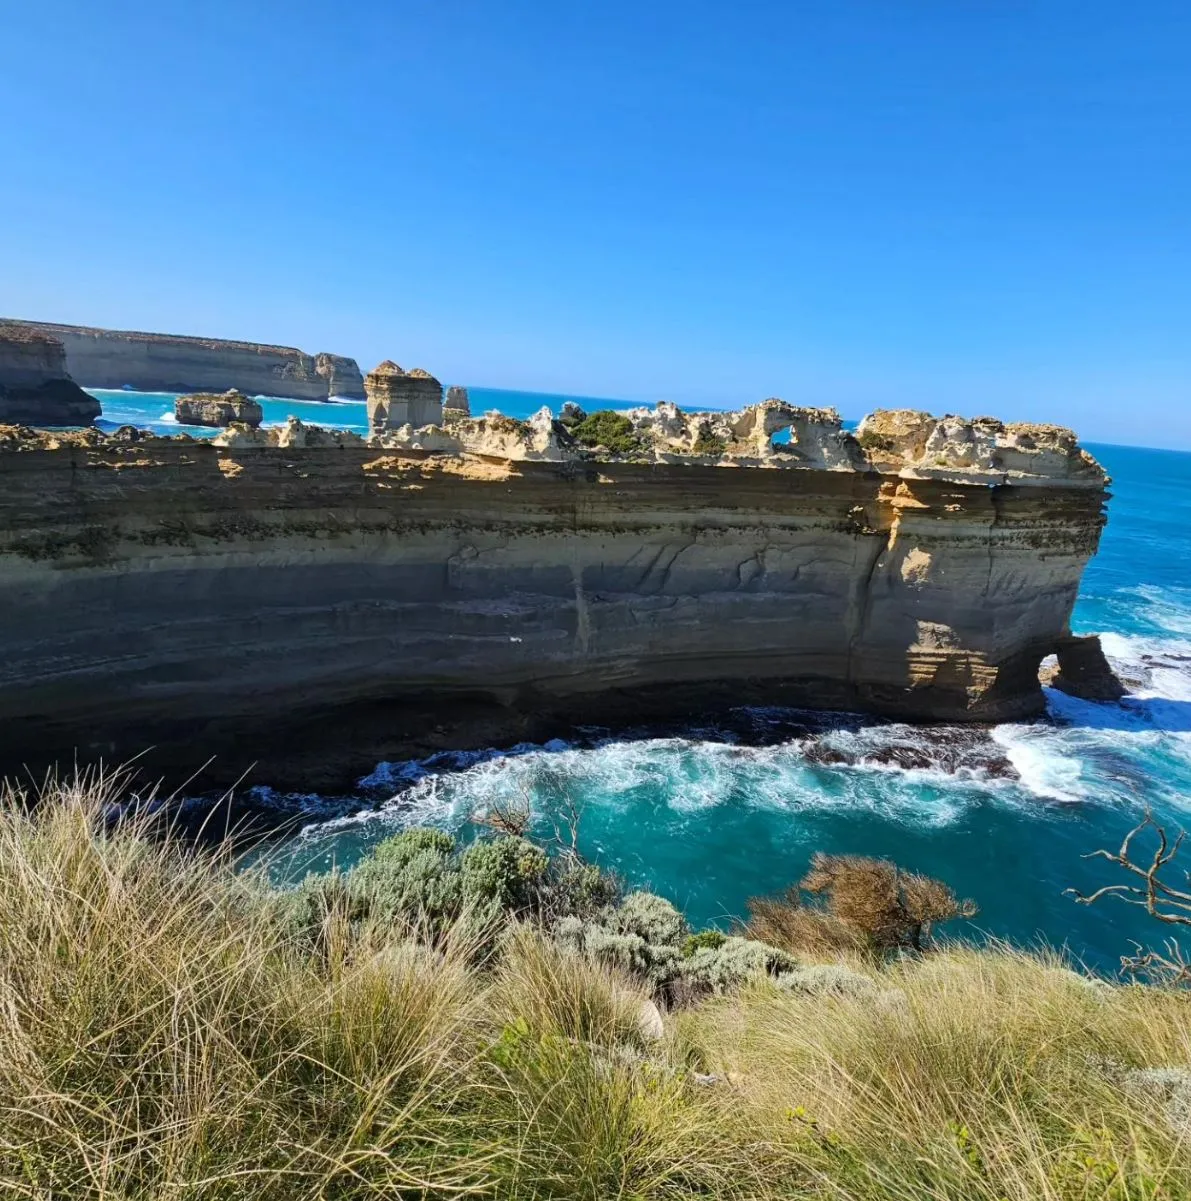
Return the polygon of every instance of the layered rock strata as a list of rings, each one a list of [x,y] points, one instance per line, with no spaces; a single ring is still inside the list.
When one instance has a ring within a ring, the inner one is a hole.
[[[174,418],[181,424],[215,427],[226,427],[235,422],[242,423],[252,428],[258,427],[263,419],[263,407],[254,399],[250,399],[235,389],[218,395],[199,393],[180,397],[175,400]]]
[[[234,388],[248,395],[262,395],[301,400],[326,400],[332,395],[363,396],[359,368],[352,359],[326,354],[312,356],[295,348],[217,339],[33,322],[12,321],[16,325],[45,334],[63,343],[67,370],[73,378],[88,387],[103,389],[130,388],[141,391],[182,393],[221,392]]]
[[[441,423],[443,416],[443,391],[441,383],[426,371],[416,368],[407,372],[391,360],[386,360],[369,373],[364,382],[369,425],[374,434],[407,426],[412,428]]]
[[[315,358],[315,369],[317,374],[326,381],[328,398],[359,399],[365,398],[363,377],[355,360],[347,357],[320,352]]]
[[[1083,569],[1098,544],[1106,495],[1104,472],[1070,440],[1008,427],[989,436],[1016,458],[949,469],[881,449],[875,458],[827,412],[769,405],[731,415],[702,415],[716,437],[733,438],[741,454],[618,463],[560,444],[561,460],[446,453],[334,437],[297,424],[284,448],[271,432],[232,426],[215,441],[0,432],[0,767],[65,755],[120,757],[152,745],[177,770],[221,752],[213,777],[261,761],[256,778],[324,788],[384,757],[557,734],[567,722],[621,723],[715,706],[762,702],[863,709],[906,718],[977,721],[1027,717],[1040,711],[1039,660],[1072,645],[1068,623]],[[786,452],[760,444],[782,420],[793,432]],[[692,440],[664,412],[666,446]],[[560,436],[544,426],[509,439]],[[759,456],[767,469],[740,468]]]
[[[100,402],[77,385],[67,372],[63,345],[60,341],[38,331],[19,326],[0,324],[0,422],[25,423],[55,426],[87,425],[101,415]]]

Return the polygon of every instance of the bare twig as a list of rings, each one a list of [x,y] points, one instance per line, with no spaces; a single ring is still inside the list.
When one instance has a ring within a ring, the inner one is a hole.
[[[1156,920],[1169,925],[1191,926],[1191,891],[1174,887],[1161,879],[1159,874],[1175,860],[1186,838],[1186,831],[1179,830],[1172,843],[1165,828],[1156,822],[1151,811],[1147,809],[1142,820],[1126,834],[1117,853],[1102,849],[1090,853],[1084,858],[1102,858],[1122,868],[1145,883],[1105,885],[1088,895],[1072,888],[1064,891],[1080,904],[1093,904],[1106,896],[1143,908]],[[1176,985],[1191,984],[1191,966],[1177,942],[1169,940],[1164,954],[1135,944],[1136,955],[1121,958],[1121,969],[1130,974],[1148,976]],[[1148,862],[1135,860],[1133,841],[1146,828],[1154,830],[1157,844]]]

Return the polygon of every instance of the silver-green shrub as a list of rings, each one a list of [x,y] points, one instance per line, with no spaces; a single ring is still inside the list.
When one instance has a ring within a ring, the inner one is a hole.
[[[721,992],[737,987],[763,974],[777,977],[798,967],[798,961],[785,952],[764,943],[733,936],[728,938],[718,947],[700,947],[683,961],[682,974],[686,983],[694,989]]]

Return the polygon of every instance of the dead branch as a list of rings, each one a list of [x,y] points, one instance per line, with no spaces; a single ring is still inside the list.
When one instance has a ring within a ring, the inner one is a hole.
[[[1156,822],[1151,811],[1147,809],[1141,822],[1126,834],[1118,851],[1097,850],[1084,857],[1106,859],[1143,880],[1144,885],[1124,884],[1106,885],[1086,895],[1073,888],[1064,891],[1080,904],[1092,904],[1105,897],[1114,897],[1126,903],[1142,906],[1157,920],[1168,924],[1191,925],[1191,892],[1171,886],[1159,877],[1159,873],[1175,860],[1185,840],[1186,832],[1181,830],[1171,843],[1164,827]],[[1157,838],[1157,845],[1148,863],[1135,861],[1133,850],[1133,840],[1146,828],[1153,829]]]

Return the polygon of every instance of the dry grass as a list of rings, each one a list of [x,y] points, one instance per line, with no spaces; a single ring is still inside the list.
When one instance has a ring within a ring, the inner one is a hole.
[[[331,906],[317,954],[284,942],[259,878],[233,875],[226,862],[186,854],[133,819],[113,832],[98,818],[123,781],[94,779],[54,786],[32,814],[10,794],[0,813],[0,1196],[48,1201],[181,1201],[448,1197],[629,1199],[695,1197],[1113,1201],[1191,1197],[1191,1129],[1179,1130],[1177,1107],[1122,1086],[1128,1068],[1191,1066],[1191,1001],[1177,992],[1091,983],[1054,960],[1002,948],[899,959],[883,967],[857,956],[847,964],[872,985],[832,996],[785,992],[767,982],[667,1017],[662,1039],[647,1038],[639,1022],[644,993],[634,982],[569,955],[527,926],[509,930],[495,968],[477,970],[471,948],[448,939],[433,952],[411,939],[351,925]]]

